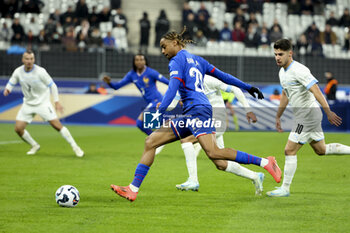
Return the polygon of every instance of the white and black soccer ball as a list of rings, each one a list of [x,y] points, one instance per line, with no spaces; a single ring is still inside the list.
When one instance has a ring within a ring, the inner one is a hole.
[[[80,199],[79,191],[73,186],[71,185],[64,185],[57,189],[55,196],[57,204],[63,207],[74,207],[79,203]]]

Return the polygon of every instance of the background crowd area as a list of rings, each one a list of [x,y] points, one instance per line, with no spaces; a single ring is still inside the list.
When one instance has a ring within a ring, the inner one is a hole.
[[[268,1],[258,0],[227,0],[223,1],[179,1],[182,6],[182,26],[187,26],[185,37],[194,41],[194,47],[207,49],[201,53],[211,53],[220,47],[235,49],[245,49],[251,55],[257,55],[265,52],[270,53],[272,43],[281,38],[290,38],[295,46],[295,51],[301,55],[339,57],[350,58],[350,27],[349,0],[301,0]],[[131,46],[128,40],[128,18],[123,12],[123,5],[121,0],[77,0],[73,1],[63,0],[58,1],[50,0],[2,0],[0,4],[1,13],[0,26],[0,49],[5,50],[15,45],[43,50],[89,51],[93,52],[108,49],[116,50],[120,52],[127,52]],[[139,34],[132,37],[139,37],[138,49],[145,54],[150,46],[157,47],[161,36],[173,27],[166,13],[171,9],[160,10],[152,32],[148,12],[144,11],[139,17]],[[154,33],[154,41],[150,41],[150,33]]]

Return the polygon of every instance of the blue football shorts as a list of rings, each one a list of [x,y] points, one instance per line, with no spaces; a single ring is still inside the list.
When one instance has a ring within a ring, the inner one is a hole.
[[[212,119],[212,111],[211,106],[201,105],[200,106],[196,106],[189,110],[188,112],[184,113],[182,117],[176,118],[171,120],[170,124],[173,131],[175,135],[178,139],[181,139],[191,135],[193,135],[197,138],[202,135],[211,134],[215,133],[215,125]]]

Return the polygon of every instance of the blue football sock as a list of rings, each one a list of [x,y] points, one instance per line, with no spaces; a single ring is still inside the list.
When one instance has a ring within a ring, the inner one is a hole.
[[[254,164],[260,166],[261,160],[261,158],[253,155],[251,155],[245,152],[239,151],[237,151],[237,153],[235,161],[242,164]]]
[[[131,184],[139,188],[144,179],[148,172],[150,168],[149,166],[139,163],[137,166],[135,173],[134,178]]]
[[[137,127],[146,134],[149,135],[153,132],[151,129],[148,129],[144,128],[143,123],[143,121],[142,121],[138,119],[137,118],[136,123]]]

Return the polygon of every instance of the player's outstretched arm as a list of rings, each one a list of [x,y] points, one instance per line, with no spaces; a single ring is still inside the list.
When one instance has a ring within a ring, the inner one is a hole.
[[[180,82],[179,80],[175,78],[171,78],[169,84],[168,88],[165,94],[161,103],[158,107],[160,113],[164,113],[172,101],[175,97],[180,84]]]
[[[255,114],[253,113],[247,100],[241,89],[235,86],[230,85],[226,84],[219,80],[210,76],[211,75],[206,75],[204,81],[207,87],[216,89],[221,91],[233,93],[235,96],[245,109],[246,113],[246,117],[249,124],[250,124],[251,120],[253,123],[257,122],[257,119]],[[231,103],[227,102],[225,107],[229,107],[231,106],[226,105]]]
[[[55,109],[56,111],[61,113],[62,115],[63,113],[63,108],[61,104],[59,102],[59,97],[57,85],[53,82],[50,85],[50,89],[53,99],[53,100],[55,104]]]
[[[317,84],[314,84],[309,90],[312,92],[318,102],[319,102],[327,116],[329,122],[333,125],[340,126],[342,123],[342,118],[338,116],[332,111],[331,111],[329,106],[327,102]]]
[[[263,94],[260,90],[261,89],[252,86],[248,91],[247,89],[248,93],[250,93],[254,98],[263,99],[264,99],[264,95]]]
[[[111,77],[107,76],[105,76],[103,77],[103,81],[109,85],[110,87],[116,90],[117,90],[122,87],[132,82],[131,78],[129,76],[129,72],[121,81],[114,83],[111,82]]]
[[[258,88],[254,87],[249,84],[245,83],[237,78],[214,67],[211,71],[207,72],[207,74],[211,75],[217,78],[223,82],[227,84],[236,86],[249,92],[254,98],[263,99],[264,97],[262,93]],[[208,68],[211,68],[211,66],[208,66]],[[257,95],[257,96],[255,95],[256,93]]]
[[[208,66],[209,71],[208,69],[206,73],[207,74],[213,76],[218,79],[227,84],[236,86],[240,88],[248,91],[252,86],[244,82],[230,74],[224,72],[215,67],[211,66]]]
[[[220,80],[214,79],[210,78],[212,79],[206,79],[209,80],[206,85],[211,85],[217,89],[218,89],[225,92],[233,93],[237,99],[242,105],[245,108],[246,112],[250,112],[251,111],[250,106],[241,89],[235,86],[229,85],[222,82]]]
[[[282,93],[279,106],[276,115],[276,130],[279,132],[283,132],[281,125],[280,117],[282,116],[284,111],[287,106],[289,101],[287,96],[284,90],[283,89]]]
[[[157,78],[157,80],[167,85],[169,85],[169,80],[165,77],[162,75],[158,73]]]
[[[246,118],[249,124],[252,122],[255,123],[257,122],[257,118],[255,114],[252,111],[248,102],[243,93],[239,88],[232,86],[232,88],[231,92],[233,92],[238,100],[243,106],[245,108],[246,114]]]
[[[5,91],[4,89],[3,94],[4,96],[8,96],[11,92],[14,87],[18,82],[18,78],[17,77],[16,72],[14,72],[8,82],[5,87]]]

